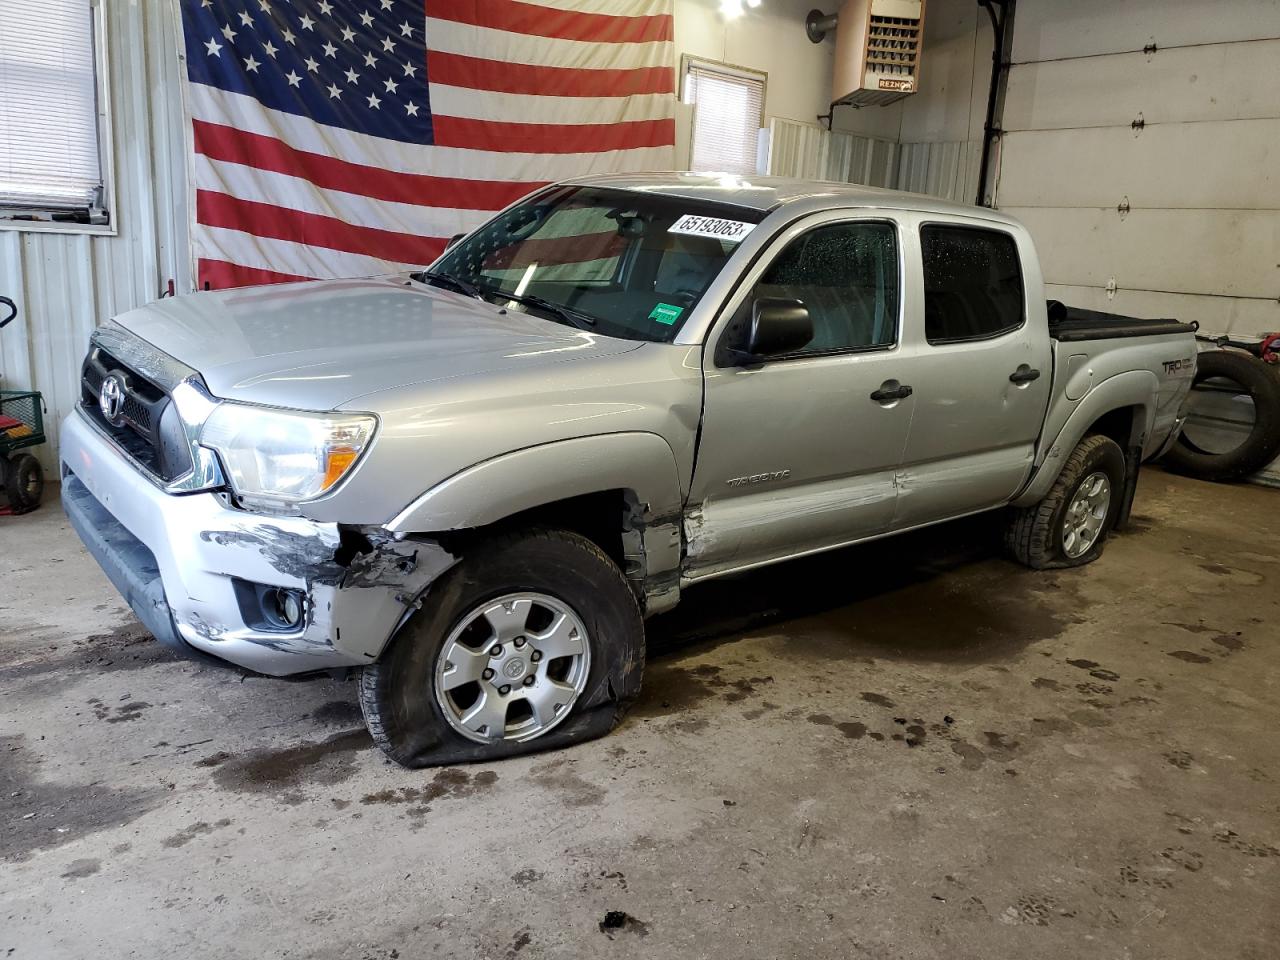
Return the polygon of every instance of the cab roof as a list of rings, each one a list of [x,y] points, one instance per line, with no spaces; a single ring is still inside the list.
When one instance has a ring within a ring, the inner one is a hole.
[[[834,205],[839,206],[905,210],[972,217],[1012,224],[1017,223],[1013,219],[986,208],[944,200],[930,196],[855,184],[770,176],[745,176],[717,173],[665,172],[586,176],[565,181],[570,184],[647,192],[704,201],[719,202],[766,212],[785,206],[797,205],[817,209]]]

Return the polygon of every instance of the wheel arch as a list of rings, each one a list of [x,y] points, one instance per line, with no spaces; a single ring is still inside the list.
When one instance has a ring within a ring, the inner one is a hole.
[[[598,545],[618,564],[632,585],[647,615],[669,608],[679,599],[680,521],[684,497],[675,456],[666,440],[654,433],[629,432],[585,437],[528,447],[476,464],[431,487],[400,512],[386,527],[392,533],[427,535],[462,551],[474,539],[517,527],[555,527],[580,533]]]
[[[1158,384],[1152,372],[1142,370],[1123,373],[1103,381],[1082,399],[1066,419],[1047,449],[1043,459],[1025,490],[1013,502],[1014,506],[1023,507],[1037,503],[1049,492],[1072,452],[1084,437],[1092,433],[1102,434],[1115,441],[1132,461],[1129,470],[1131,475],[1128,487],[1133,487],[1140,454],[1153,427]]]

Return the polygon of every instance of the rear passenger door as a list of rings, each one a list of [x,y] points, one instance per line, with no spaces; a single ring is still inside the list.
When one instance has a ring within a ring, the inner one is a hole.
[[[975,226],[971,221],[923,222],[917,224],[923,293],[923,323],[909,324],[910,381],[915,391],[915,409],[900,476],[895,527],[908,527],[994,507],[1011,499],[1028,477],[1048,403],[1052,371],[1051,347],[1046,329],[1029,324],[1028,284],[1017,238],[999,225]],[[1028,259],[1034,269],[1034,253],[1027,244]],[[1039,289],[1038,273],[1031,285]]]

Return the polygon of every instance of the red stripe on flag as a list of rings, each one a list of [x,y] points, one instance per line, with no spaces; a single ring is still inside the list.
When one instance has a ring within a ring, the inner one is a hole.
[[[428,50],[427,55],[428,78],[433,83],[505,93],[573,97],[616,97],[674,92],[674,71],[669,67],[658,67],[627,69],[597,69],[554,67],[496,61]]]
[[[582,263],[620,256],[625,249],[627,241],[614,230],[602,232],[560,237],[531,238],[517,246],[506,246],[487,256],[483,262],[483,268],[487,270],[513,269],[527,266],[532,263],[539,263],[546,267]]]
[[[555,154],[564,153],[593,153],[672,145],[675,141],[675,124],[672,118],[612,123],[569,124],[505,123],[436,115],[433,119],[435,145],[498,152]]]
[[[431,263],[444,250],[446,239],[427,237],[350,224],[336,218],[306,213],[265,203],[240,199],[217,192],[198,190],[196,218],[200,224],[246,232],[251,234],[379,258],[399,263]]]
[[[499,210],[545,184],[540,182],[473,180],[394,172],[297,149],[274,138],[200,120],[193,120],[195,151],[210,158],[302,178],[321,188],[338,190],[377,199],[433,207],[482,210]]]
[[[211,289],[278,283],[285,283],[309,280],[310,278],[240,265],[224,261],[200,258],[197,265],[198,285],[203,290],[207,284]]]
[[[483,0],[432,2],[428,0],[426,7],[427,17],[517,33],[553,38],[601,43],[639,43],[673,40],[672,15],[628,16],[560,10],[514,0]]]

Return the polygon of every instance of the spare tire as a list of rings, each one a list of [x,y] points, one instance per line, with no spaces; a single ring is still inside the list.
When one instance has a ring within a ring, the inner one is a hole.
[[[1201,479],[1227,482],[1240,480],[1267,466],[1280,452],[1280,377],[1264,362],[1241,351],[1218,349],[1198,354],[1196,375],[1184,409],[1188,419],[1179,438],[1163,460],[1174,471]]]

